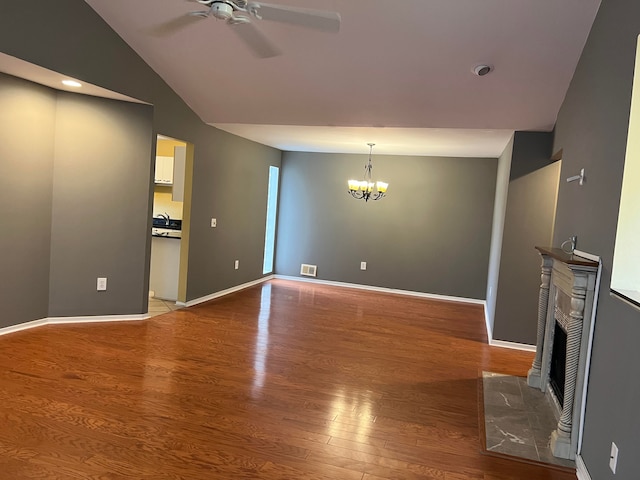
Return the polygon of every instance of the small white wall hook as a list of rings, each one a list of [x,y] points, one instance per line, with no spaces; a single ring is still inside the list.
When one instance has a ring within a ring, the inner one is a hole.
[[[566,179],[567,183],[579,180],[579,185],[583,185],[585,181],[585,170],[586,169],[582,168],[579,175],[577,175],[570,177]]]

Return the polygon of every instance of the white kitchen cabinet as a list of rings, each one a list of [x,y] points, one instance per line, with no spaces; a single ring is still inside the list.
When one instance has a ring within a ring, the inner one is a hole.
[[[173,157],[163,156],[156,156],[155,177],[155,184],[171,185],[173,184],[174,170],[174,161]]]
[[[150,278],[149,289],[153,291],[155,298],[172,301],[176,301],[178,294],[178,286],[180,259],[180,246],[181,240],[169,237],[152,237]]]
[[[174,148],[173,169],[173,178],[172,201],[177,202],[184,202],[184,196],[185,169],[186,163],[186,146],[177,146]]]

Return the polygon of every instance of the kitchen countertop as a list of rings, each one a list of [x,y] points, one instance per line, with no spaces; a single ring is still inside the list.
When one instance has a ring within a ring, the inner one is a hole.
[[[160,238],[177,239],[181,239],[181,230],[169,229],[161,228],[157,228],[153,227],[152,230],[152,237]]]

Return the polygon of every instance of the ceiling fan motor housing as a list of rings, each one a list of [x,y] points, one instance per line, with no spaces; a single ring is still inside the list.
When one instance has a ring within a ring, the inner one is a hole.
[[[233,7],[225,2],[214,2],[211,6],[211,15],[218,19],[223,20],[227,20],[233,17]]]

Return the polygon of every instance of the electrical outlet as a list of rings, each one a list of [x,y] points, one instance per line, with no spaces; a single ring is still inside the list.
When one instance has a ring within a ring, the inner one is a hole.
[[[367,262],[361,262],[360,265],[360,269],[362,270],[366,270],[367,268]]]
[[[107,289],[107,278],[103,277],[98,277],[97,280],[97,291],[106,291]]]
[[[237,271],[239,268],[239,260],[235,260],[234,265],[234,267]]]
[[[217,225],[217,219],[215,218],[211,218],[211,228],[215,228]]]
[[[615,474],[616,472],[618,457],[618,449],[617,445],[613,442],[612,441],[611,447],[611,451],[609,463],[609,466],[612,472]]]

